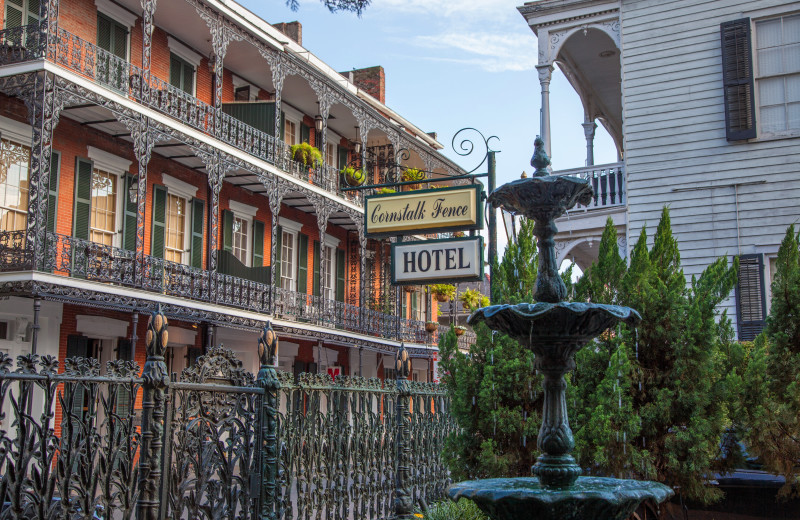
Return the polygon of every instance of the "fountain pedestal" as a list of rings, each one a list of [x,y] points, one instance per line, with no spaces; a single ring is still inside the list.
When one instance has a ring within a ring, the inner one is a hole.
[[[534,233],[539,251],[539,262],[534,296],[537,304],[495,305],[479,309],[469,317],[468,323],[485,322],[490,329],[505,333],[536,354],[535,368],[543,374],[544,405],[542,425],[537,440],[537,447],[541,453],[532,469],[535,478],[490,479],[458,483],[450,487],[449,496],[455,500],[462,496],[471,499],[494,520],[538,519],[583,520],[622,520],[629,516],[643,500],[650,499],[660,503],[674,494],[670,488],[660,483],[595,477],[580,477],[581,471],[571,453],[574,448],[574,440],[568,419],[565,374],[575,368],[574,354],[582,347],[619,322],[634,326],[642,319],[636,311],[627,307],[577,302],[565,302],[566,288],[557,270],[553,238],[557,231],[553,221],[577,203],[588,205],[594,195],[588,181],[571,177],[550,177],[546,169],[550,162],[544,152],[542,140],[537,137],[535,152],[531,164],[537,168],[532,178],[517,180],[499,187],[487,198],[492,205],[534,220]]]

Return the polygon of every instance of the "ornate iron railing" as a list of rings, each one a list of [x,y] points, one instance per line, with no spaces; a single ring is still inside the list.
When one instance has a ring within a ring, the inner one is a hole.
[[[590,180],[594,189],[594,200],[589,206],[578,205],[573,211],[586,211],[594,209],[624,206],[626,202],[626,197],[624,185],[624,162],[609,164],[597,165],[553,172],[553,175],[562,176],[570,176]]]
[[[297,377],[263,364],[257,380],[229,350],[216,346],[180,375],[167,379],[163,356],[166,346],[167,321],[156,312],[150,322],[144,372],[132,361],[110,361],[103,370],[96,359],[68,358],[62,368],[53,357],[19,356],[15,370],[9,356],[0,354],[0,520],[133,518],[242,519],[267,518],[309,520],[394,519],[399,490],[414,503],[442,499],[450,476],[441,459],[445,438],[456,428],[445,392],[436,384],[389,380],[302,374]],[[400,467],[405,468],[404,486],[396,477]]]
[[[272,313],[276,316],[296,321],[421,344],[438,342],[438,334],[427,334],[424,321],[401,319],[397,316],[346,303],[249,280],[234,276],[192,267],[143,254],[140,267],[135,252],[55,233],[47,233],[44,261],[38,270],[50,273],[109,284],[141,289],[150,292],[227,306],[262,313]],[[30,253],[26,248],[26,232],[22,231],[0,232],[0,272],[33,270]]]
[[[57,34],[54,58],[55,63],[86,77],[120,94],[173,118],[221,141],[262,160],[275,164],[293,176],[320,187],[340,196],[339,175],[337,169],[329,165],[311,169],[291,159],[288,146],[274,136],[257,129],[206,103],[164,80],[91,43],[59,27]],[[16,63],[40,59],[45,55],[44,47],[38,44],[41,36],[39,23],[0,31],[0,65]],[[356,194],[346,196],[356,203],[362,199]]]

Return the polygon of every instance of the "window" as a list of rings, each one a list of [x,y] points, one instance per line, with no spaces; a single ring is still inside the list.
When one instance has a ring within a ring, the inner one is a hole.
[[[172,262],[183,263],[186,240],[186,233],[188,206],[186,199],[172,194],[167,194],[166,245],[165,259]]]
[[[234,94],[234,100],[240,102],[246,102],[250,101],[250,86],[242,86],[244,87],[239,87],[235,89]]]
[[[194,95],[194,66],[187,61],[171,52],[170,57],[170,84],[191,95]]]
[[[757,72],[756,76],[758,96],[759,122],[760,130],[764,134],[783,134],[800,132],[800,14],[756,22],[756,54]]]
[[[335,251],[333,247],[329,246],[325,246],[322,252],[321,259],[322,298],[330,300],[334,300],[336,285],[335,256]]]
[[[234,216],[233,223],[233,253],[236,258],[246,266],[250,264],[250,261],[248,253],[249,235],[249,220],[238,216]]]
[[[39,21],[39,1],[33,0],[7,0],[5,4],[4,25],[5,30],[31,24]]]
[[[97,31],[97,46],[108,53],[98,52],[97,60],[98,64],[98,74],[97,78],[100,82],[117,89],[126,89],[128,82],[128,73],[126,64],[128,57],[128,28],[98,12]]]
[[[91,213],[90,236],[91,241],[113,247],[116,230],[118,179],[116,175],[95,168],[92,173],[91,196]]]
[[[28,203],[29,177],[30,148],[4,139],[0,139],[0,231],[26,230]]]
[[[332,167],[337,164],[337,145],[332,143],[326,143],[325,164]]]
[[[298,126],[296,122],[291,120],[287,118],[285,121],[284,136],[286,144],[291,145],[298,144],[299,140],[298,141],[297,130]]]
[[[283,290],[295,290],[295,274],[296,270],[295,257],[295,246],[296,234],[288,231],[284,230],[281,237],[281,276],[280,285]]]

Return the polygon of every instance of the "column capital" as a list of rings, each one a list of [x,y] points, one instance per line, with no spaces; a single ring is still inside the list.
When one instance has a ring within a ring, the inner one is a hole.
[[[539,76],[539,80],[542,84],[550,82],[554,68],[552,64],[541,64],[536,66],[536,68]]]
[[[595,137],[595,131],[598,125],[593,121],[588,121],[581,124],[584,130],[585,137],[588,139]]]

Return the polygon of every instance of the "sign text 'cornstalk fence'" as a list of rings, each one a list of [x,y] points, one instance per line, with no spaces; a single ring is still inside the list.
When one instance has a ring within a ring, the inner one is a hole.
[[[154,312],[148,326],[146,363],[143,371],[132,361],[110,361],[103,371],[97,359],[66,358],[62,371],[53,357],[19,356],[15,368],[9,356],[0,355],[0,519],[178,519],[361,520],[406,517],[420,501],[429,502],[442,498],[450,479],[440,457],[445,437],[454,427],[446,394],[435,385],[404,380],[410,361],[404,348],[398,355],[395,381],[309,374],[296,377],[272,367],[277,342],[271,327],[263,330],[258,346],[261,368],[256,378],[244,368],[232,351],[216,346],[178,377],[168,377],[164,357],[168,341],[167,319]]]

